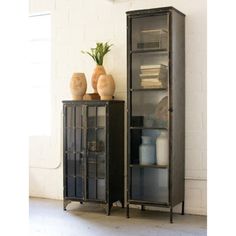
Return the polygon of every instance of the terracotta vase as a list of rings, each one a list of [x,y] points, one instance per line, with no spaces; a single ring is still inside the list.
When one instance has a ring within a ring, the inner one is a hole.
[[[97,90],[97,82],[100,75],[106,74],[105,68],[101,65],[97,65],[94,70],[92,76],[92,86],[94,90],[94,93],[98,93]]]
[[[70,88],[73,100],[83,100],[83,96],[86,92],[87,86],[86,78],[84,73],[73,73],[70,83]]]
[[[100,96],[102,101],[103,100],[111,100],[113,95],[115,91],[115,83],[113,78],[112,75],[108,74],[109,75],[100,75],[99,79],[98,80],[97,87],[98,93]]]

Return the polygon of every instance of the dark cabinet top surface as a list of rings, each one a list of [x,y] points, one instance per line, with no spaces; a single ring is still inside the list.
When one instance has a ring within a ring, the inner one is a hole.
[[[132,16],[146,14],[150,14],[148,15],[152,14],[165,12],[169,12],[169,11],[173,10],[183,15],[184,16],[186,15],[182,13],[182,12],[171,6],[166,7],[156,8],[146,9],[138,10],[128,11],[125,13],[129,16]]]
[[[120,103],[124,103],[124,101],[123,100],[65,100],[61,102],[64,104],[75,104],[73,105],[80,104],[105,104],[103,105],[108,104]]]

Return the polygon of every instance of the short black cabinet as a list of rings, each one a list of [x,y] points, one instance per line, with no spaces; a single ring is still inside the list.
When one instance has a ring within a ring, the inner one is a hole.
[[[64,211],[66,207],[71,201],[78,201],[82,204],[84,202],[94,202],[106,204],[108,216],[113,203],[119,200],[124,208],[124,102],[113,100],[111,101],[63,101],[63,139],[64,189]]]
[[[127,61],[128,65],[127,69],[128,87],[127,96],[128,100],[127,135],[128,133],[127,164],[127,217],[129,217],[129,204],[139,204],[143,210],[145,206],[156,206],[170,208],[170,222],[172,222],[173,212],[173,207],[182,202],[182,214],[184,214],[184,195],[185,141],[185,15],[171,6],[162,8],[132,11],[127,12]]]

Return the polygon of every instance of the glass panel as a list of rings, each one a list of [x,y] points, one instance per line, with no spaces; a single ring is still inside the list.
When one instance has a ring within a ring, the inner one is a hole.
[[[97,152],[104,152],[105,150],[105,129],[98,129],[97,132]]]
[[[70,106],[67,106],[66,125],[68,127],[74,127],[74,107]]]
[[[146,53],[138,53],[132,54],[132,83],[131,88],[136,89],[152,89],[167,88],[168,84],[168,53],[152,52],[148,52]]]
[[[67,128],[66,131],[67,132],[66,135],[66,140],[67,138],[66,143],[66,151],[73,151],[75,150],[75,146],[74,133],[74,129],[72,128]]]
[[[82,130],[80,129],[76,129],[76,150],[77,152],[81,152],[81,145],[82,139],[81,141],[82,137]]]
[[[83,177],[84,161],[84,156],[82,154],[78,153],[76,155],[76,176],[78,176]]]
[[[76,197],[81,198],[83,198],[83,178],[81,177],[76,177]]]
[[[132,50],[135,50],[140,49],[138,50],[147,49],[166,49],[168,46],[168,27],[167,14],[164,15],[154,16],[142,18],[136,18],[132,19]]]
[[[152,201],[150,202],[167,203],[168,201],[168,169],[146,168],[142,168],[134,167],[136,168],[131,168],[131,178],[132,184],[131,195],[131,199],[135,200]]]
[[[88,151],[91,152],[95,152],[96,150],[96,130],[94,129],[87,129],[87,133],[88,147]]]
[[[75,159],[74,154],[70,153],[69,153],[65,156],[67,156],[67,162],[66,160],[67,170],[67,175],[74,176],[75,174]]]
[[[97,107],[97,127],[105,127],[106,113],[105,107]]]
[[[168,132],[164,130],[160,131],[161,130],[143,129],[133,129],[135,130],[131,130],[130,140],[131,144],[131,147],[130,164],[151,165],[157,165],[155,164],[162,165],[168,165],[169,156],[168,141]]]
[[[90,127],[96,127],[96,107],[93,107],[89,106],[88,109],[88,121],[87,126]]]
[[[86,148],[87,150],[86,143],[86,135],[87,129],[83,129],[81,130],[82,134],[82,140],[81,144],[82,142],[82,147],[81,151],[84,152],[85,152]]]
[[[105,162],[105,156],[103,155],[97,155],[97,177],[100,178],[105,178],[106,169]]]
[[[168,101],[167,92],[165,91],[134,91],[136,92],[132,92],[132,109],[131,126],[139,127],[160,128],[167,128],[168,124]]]
[[[103,200],[107,199],[105,197],[105,191],[106,193],[105,188],[105,179],[98,179],[97,182],[97,197],[99,200]]]
[[[82,114],[82,106],[76,106],[76,126],[77,128],[81,128],[82,126],[82,116],[81,118]]]
[[[95,178],[96,176],[96,163],[88,163],[88,177],[91,178]]]
[[[91,199],[96,199],[96,179],[94,178],[89,178],[88,181],[88,198]]]
[[[67,196],[70,197],[74,197],[75,195],[75,177],[68,176],[67,179]]]

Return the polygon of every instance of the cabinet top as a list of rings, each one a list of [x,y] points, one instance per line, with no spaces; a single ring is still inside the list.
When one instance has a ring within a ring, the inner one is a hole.
[[[166,12],[175,11],[184,16],[186,15],[182,13],[182,12],[171,6],[167,6],[169,7],[154,8],[148,9],[137,10],[129,11],[126,12],[127,16],[134,16],[146,14],[150,14],[161,13]]]
[[[65,100],[61,102],[64,104],[109,104],[120,103],[124,103],[124,101],[122,100]]]

